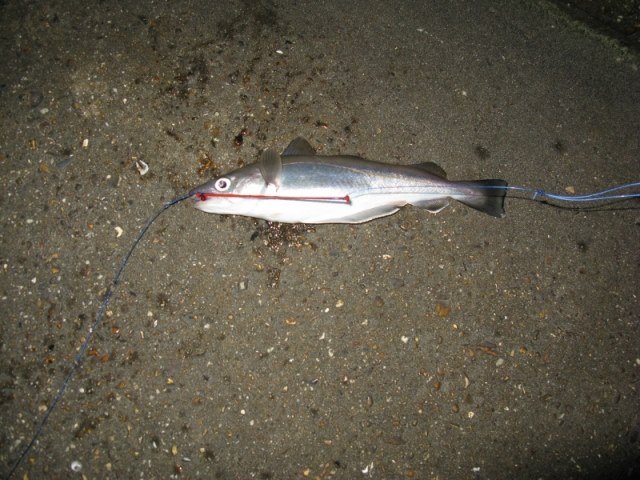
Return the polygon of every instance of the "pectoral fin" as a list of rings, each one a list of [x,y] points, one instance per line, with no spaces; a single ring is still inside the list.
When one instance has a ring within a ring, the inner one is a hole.
[[[316,151],[308,142],[308,141],[301,137],[298,137],[293,140],[290,143],[284,151],[282,156],[312,156],[316,155]]]
[[[267,185],[271,184],[278,188],[280,187],[282,171],[282,163],[280,155],[273,150],[269,149],[263,151],[258,162],[259,169]]]

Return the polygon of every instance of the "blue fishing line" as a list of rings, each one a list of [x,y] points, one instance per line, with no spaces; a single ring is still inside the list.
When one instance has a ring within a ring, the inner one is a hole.
[[[546,198],[557,201],[564,202],[588,202],[618,200],[624,200],[636,198],[640,198],[640,192],[624,193],[613,193],[634,188],[640,188],[640,182],[631,182],[612,187],[607,189],[587,194],[577,195],[571,194],[569,195],[547,192],[545,190],[519,186],[491,186],[485,187],[481,186],[478,188],[483,188],[499,190],[514,191],[533,194],[532,200],[542,199]]]
[[[94,335],[104,316],[107,307],[119,283],[123,272],[133,252],[149,228],[158,217],[166,210],[170,207],[190,197],[191,193],[186,193],[164,204],[162,208],[155,213],[146,223],[141,229],[128,252],[123,258],[117,271],[99,307],[92,325],[74,360],[71,370],[64,379],[57,392],[39,423],[30,441],[14,464],[6,478],[10,479],[31,449],[42,432],[48,419],[65,392],[72,378],[80,368],[85,358],[85,354]]]

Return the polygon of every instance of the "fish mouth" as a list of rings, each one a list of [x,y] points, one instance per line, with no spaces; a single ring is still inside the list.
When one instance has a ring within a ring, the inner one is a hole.
[[[203,201],[206,199],[206,195],[201,191],[199,187],[196,187],[188,193],[189,198],[190,197],[194,197],[194,200],[199,201]]]

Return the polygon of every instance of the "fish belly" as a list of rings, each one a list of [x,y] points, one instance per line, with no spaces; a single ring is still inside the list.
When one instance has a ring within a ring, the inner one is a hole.
[[[395,195],[364,195],[349,199],[349,203],[323,201],[319,202],[313,201],[261,200],[256,204],[251,216],[277,222],[318,224],[327,223],[342,223],[355,224],[365,222],[395,213],[403,206],[409,204],[436,205],[438,210],[444,207],[439,205],[444,201],[441,196],[406,194],[399,194]]]

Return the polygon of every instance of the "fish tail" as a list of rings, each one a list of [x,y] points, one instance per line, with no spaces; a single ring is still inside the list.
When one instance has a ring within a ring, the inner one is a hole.
[[[504,208],[504,201],[507,190],[507,182],[500,179],[487,179],[483,180],[478,180],[461,182],[469,192],[462,195],[452,197],[458,201],[472,208],[492,216],[500,218],[506,215]]]

